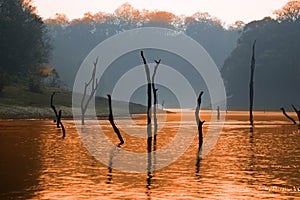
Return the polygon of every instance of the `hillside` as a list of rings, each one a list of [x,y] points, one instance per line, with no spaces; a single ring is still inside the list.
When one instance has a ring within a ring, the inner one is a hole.
[[[61,109],[63,113],[63,118],[72,118],[72,93],[71,91],[55,88],[44,88],[42,93],[34,93],[23,87],[14,85],[15,86],[9,86],[4,88],[2,95],[0,98],[0,118],[54,118],[54,113],[50,106],[50,98],[52,93],[56,91],[56,95],[54,97],[54,104],[57,109]],[[108,116],[108,103],[106,98],[100,97],[96,97],[95,101],[96,107],[96,112],[98,117]],[[128,115],[126,109],[127,103],[118,101],[113,101],[114,109],[116,113],[121,114]],[[143,106],[138,104],[130,103],[129,105],[131,114],[140,113],[145,113],[147,109]]]
[[[300,106],[300,95],[299,91],[300,75],[300,59],[299,55],[300,51],[300,18],[290,19],[292,18],[274,20],[270,18],[265,19],[247,24],[244,29],[241,36],[238,40],[238,44],[231,54],[226,60],[222,69],[222,74],[226,85],[228,100],[228,106],[232,109],[247,109],[249,100],[248,99],[251,54],[252,43],[256,40],[255,56],[256,60],[256,66],[254,78],[254,85],[255,89],[254,96],[254,108],[262,110],[277,110],[281,107],[291,108],[291,103]]]

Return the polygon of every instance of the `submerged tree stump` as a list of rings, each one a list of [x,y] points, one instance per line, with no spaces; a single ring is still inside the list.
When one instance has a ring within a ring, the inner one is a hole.
[[[153,99],[153,112],[154,128],[154,141],[153,146],[154,144],[153,148],[154,152],[156,150],[157,136],[158,125],[157,122],[157,111],[156,113],[157,105],[157,90],[159,89],[155,88],[155,76],[159,65],[161,61],[162,60],[155,60],[156,64],[152,77],[152,83]]]
[[[300,110],[298,110],[293,104],[292,106],[294,110],[297,115],[299,123],[300,126]]]
[[[65,129],[63,123],[61,121],[62,114],[62,110],[59,110],[59,112],[57,112],[56,108],[53,103],[53,100],[55,93],[54,91],[51,96],[50,105],[50,106],[53,110],[55,114],[56,118],[54,121],[56,122],[57,129],[58,128],[60,128],[61,127],[63,135],[62,136],[63,140],[65,138],[66,132],[65,134]]]
[[[114,131],[117,135],[118,138],[120,142],[118,146],[122,145],[123,143],[124,145],[124,141],[119,130],[116,125],[115,126],[112,110],[111,101],[111,97],[108,93],[107,97],[108,95],[109,109],[109,121],[112,126]]]
[[[250,114],[249,112],[250,125],[253,126],[253,107],[254,91],[254,79],[253,81],[254,77],[255,63],[255,48],[256,40],[255,40],[252,47],[252,54],[250,70],[251,70],[250,73],[251,73],[250,75],[249,92],[250,103],[249,106],[249,110]]]
[[[202,147],[203,141],[203,132],[202,127],[205,121],[201,121],[200,118],[199,114],[200,112],[201,99],[204,92],[202,90],[198,97],[197,101],[197,105],[195,111],[195,115],[196,121],[198,128],[198,141],[199,139],[198,148],[199,153]]]
[[[282,106],[280,109],[285,117],[293,122],[293,124],[296,124],[296,121],[286,113],[284,108]]]
[[[152,100],[151,89],[151,85],[150,72],[149,67],[143,53],[143,51],[141,51],[141,55],[144,65],[146,74],[147,82],[147,145],[148,153],[151,152],[152,146],[152,130],[151,113]]]

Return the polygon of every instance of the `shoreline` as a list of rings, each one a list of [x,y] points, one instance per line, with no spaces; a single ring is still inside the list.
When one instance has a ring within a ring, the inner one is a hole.
[[[48,107],[39,107],[27,106],[7,105],[1,105],[0,108],[0,120],[12,120],[16,119],[17,120],[52,120],[56,118],[52,108]],[[58,108],[62,110],[62,119],[68,120],[72,120],[82,119],[80,118],[75,118],[73,115],[72,108],[63,106]],[[139,118],[146,113],[134,113],[132,114],[123,114],[115,116],[117,118]],[[108,113],[101,113],[96,116],[98,121],[99,120],[108,120]],[[94,119],[92,117],[86,116],[86,120]]]
[[[31,119],[41,119],[47,120],[54,119],[55,115],[51,107],[46,107],[28,106],[10,105],[0,104],[0,120],[18,119],[22,120]],[[62,110],[62,119],[68,119],[66,120],[75,119],[81,119],[73,117],[72,107],[62,106],[58,108]],[[115,116],[115,117],[120,118],[130,118],[128,117],[138,118],[142,117],[146,113],[138,112],[137,113],[127,114],[128,113]],[[97,120],[108,120],[108,113],[101,111],[97,113]],[[264,114],[280,113],[282,111],[273,111],[269,110],[267,111],[255,110],[254,112],[259,115]],[[239,114],[243,113],[243,115],[247,115],[247,111],[241,110],[229,110],[225,113],[230,114]],[[202,109],[201,112],[215,112],[212,110]],[[165,112],[168,113],[178,113],[171,110],[166,109]],[[288,113],[294,115],[294,112],[288,110]],[[86,117],[87,121],[89,118],[87,115]],[[193,112],[192,108],[190,111]]]

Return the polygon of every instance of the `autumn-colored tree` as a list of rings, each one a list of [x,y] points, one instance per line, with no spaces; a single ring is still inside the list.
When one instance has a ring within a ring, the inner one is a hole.
[[[62,13],[56,13],[54,18],[50,18],[44,21],[49,24],[60,24],[65,25],[63,24],[68,24],[70,21],[66,15]]]
[[[115,15],[118,17],[120,17],[126,20],[131,21],[138,21],[140,18],[140,12],[139,10],[134,8],[131,4],[127,3],[125,3],[123,4],[115,10]]]
[[[300,1],[298,0],[294,0],[296,1],[291,1],[284,5],[281,9],[274,11],[274,14],[277,15],[277,19],[282,20],[295,21],[299,19],[300,17]]]

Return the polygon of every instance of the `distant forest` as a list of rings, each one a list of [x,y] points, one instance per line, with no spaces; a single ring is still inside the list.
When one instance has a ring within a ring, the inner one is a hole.
[[[300,95],[298,87],[300,82],[300,1],[291,1],[280,9],[274,12],[275,18],[268,17],[245,24],[241,20],[230,26],[225,27],[221,20],[206,13],[198,12],[191,16],[177,16],[171,13],[160,11],[137,10],[127,3],[119,7],[113,14],[109,14],[100,12],[95,14],[87,13],[80,19],[68,20],[64,14],[57,14],[55,18],[43,20],[35,14],[35,8],[31,7],[30,1],[0,0],[0,68],[1,74],[0,94],[4,87],[17,81],[28,84],[31,89],[38,92],[40,83],[47,84],[52,86],[72,88],[76,73],[83,60],[92,49],[100,42],[120,32],[140,27],[161,27],[183,32],[201,44],[211,56],[220,70],[226,87],[229,109],[248,109],[248,89],[252,43],[256,39],[256,70],[254,78],[255,91],[254,98],[254,109],[276,110],[282,107],[289,107],[291,103],[300,106]],[[140,61],[138,56],[134,62],[130,56],[124,61],[131,66]],[[165,55],[168,59],[167,64],[171,66],[176,64],[171,55]],[[109,79],[103,86],[111,84]],[[164,53],[160,58],[164,60]]]

